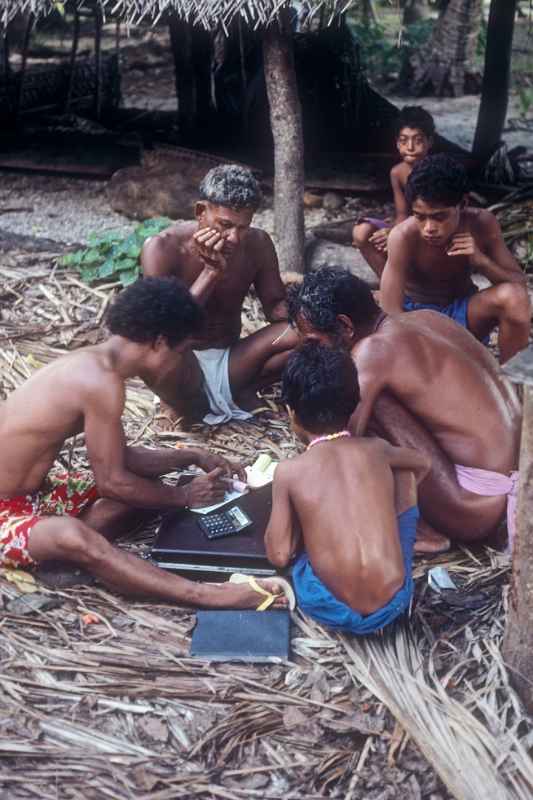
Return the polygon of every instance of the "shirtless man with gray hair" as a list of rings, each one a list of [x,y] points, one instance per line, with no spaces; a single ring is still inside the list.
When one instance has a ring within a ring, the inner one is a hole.
[[[143,272],[146,277],[176,276],[186,283],[195,299],[206,309],[206,324],[193,349],[184,354],[175,372],[162,376],[153,389],[162,399],[162,411],[173,420],[178,416],[190,422],[202,418],[209,424],[218,424],[233,419],[246,419],[250,417],[248,409],[257,404],[256,390],[277,380],[280,376],[289,353],[296,343],[296,336],[288,327],[285,293],[272,240],[266,232],[251,226],[253,216],[261,201],[261,188],[250,169],[236,165],[221,165],[210,170],[199,186],[199,199],[195,205],[195,221],[179,222],[145,242],[141,257]],[[244,298],[253,285],[270,325],[241,340],[241,315]]]

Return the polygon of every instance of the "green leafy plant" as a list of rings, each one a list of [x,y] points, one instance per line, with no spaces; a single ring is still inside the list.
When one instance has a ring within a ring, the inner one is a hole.
[[[66,255],[61,258],[59,262],[61,266],[74,268],[79,272],[83,281],[89,284],[102,280],[111,281],[118,281],[124,286],[131,284],[139,277],[140,271],[139,259],[142,247],[146,239],[157,234],[172,224],[172,220],[164,217],[160,217],[144,221],[130,234],[125,237],[120,231],[109,231],[102,235],[91,233],[88,238],[88,247]]]

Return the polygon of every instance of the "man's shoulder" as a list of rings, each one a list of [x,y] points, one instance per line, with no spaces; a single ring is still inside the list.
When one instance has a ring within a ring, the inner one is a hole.
[[[418,228],[413,217],[409,216],[404,220],[393,227],[389,235],[389,246],[394,244],[411,245],[417,242],[419,235]]]
[[[403,161],[398,162],[400,163],[395,164],[392,168],[390,172],[390,177],[400,182],[403,188],[404,187],[411,170],[407,164]]]
[[[184,242],[191,238],[199,226],[195,220],[185,220],[176,222],[163,230],[160,233],[148,238],[145,243],[152,242],[157,242],[163,244],[172,243],[175,247],[175,244]]]
[[[468,226],[473,233],[492,233],[495,229],[499,230],[500,228],[497,218],[492,212],[486,209],[469,207],[465,209],[466,219]]]
[[[302,460],[304,454],[300,454],[283,460],[278,463],[274,474],[276,482],[287,482],[295,472]]]
[[[249,228],[247,240],[249,245],[253,247],[258,247],[273,246],[272,238],[268,232],[262,228],[253,226]]]
[[[282,488],[290,493],[293,490],[301,483],[302,476],[306,471],[312,451],[310,452],[304,451],[304,452],[283,460],[278,463],[274,476],[274,481],[278,488]]]
[[[387,327],[383,326],[379,331],[371,334],[360,340],[352,350],[352,355],[354,359],[358,370],[364,369],[379,372],[383,367],[387,363],[395,360],[396,356],[397,338],[403,336],[403,330],[396,324],[395,315],[387,317]]]
[[[69,356],[65,357],[64,367],[68,370],[69,378],[73,386],[77,387],[79,392],[89,397],[96,397],[109,398],[114,395],[121,398],[125,391],[125,383],[108,354],[101,351],[96,347],[83,348]]]

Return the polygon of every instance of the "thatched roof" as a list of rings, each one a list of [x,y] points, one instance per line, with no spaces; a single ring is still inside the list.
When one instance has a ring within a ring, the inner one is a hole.
[[[131,25],[142,21],[157,22],[165,13],[173,11],[183,20],[199,25],[208,30],[214,30],[221,27],[226,30],[233,19],[238,16],[254,28],[266,26],[276,18],[280,10],[289,6],[288,0],[97,0],[104,13],[119,17]],[[297,5],[307,14],[315,15],[320,14],[324,24],[328,25],[338,16],[342,14],[350,7],[357,4],[358,0],[299,0]],[[0,27],[4,27],[18,12],[30,11],[38,16],[42,16],[54,9],[66,5],[55,0],[10,0],[3,8],[0,18]]]

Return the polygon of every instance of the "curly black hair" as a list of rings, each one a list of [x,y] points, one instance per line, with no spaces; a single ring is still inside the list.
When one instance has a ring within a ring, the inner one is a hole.
[[[432,115],[425,109],[421,106],[404,106],[400,111],[398,116],[395,121],[395,126],[396,138],[400,135],[401,130],[406,127],[420,130],[429,138],[433,137],[435,133],[435,124]]]
[[[379,308],[374,300],[370,287],[366,282],[347,272],[329,267],[325,267],[315,271],[307,273],[302,284],[293,286],[288,292],[289,320],[295,325],[298,315],[302,315],[315,330],[336,335],[339,331],[338,315],[342,314],[348,316],[354,325],[365,323],[375,318],[379,312]]]
[[[170,347],[175,347],[186,338],[200,332],[204,322],[204,312],[194,299],[185,284],[175,278],[154,278],[139,279],[120,293],[108,310],[106,317],[107,327],[111,333],[139,343],[154,342],[160,335],[166,339]]]
[[[358,379],[355,365],[349,354],[344,351],[327,347],[315,341],[307,341],[291,353],[283,374],[282,389],[284,402],[295,412],[298,421],[306,430],[317,434],[341,430],[345,428],[360,399]]]
[[[466,171],[462,164],[446,154],[428,155],[414,165],[413,169],[407,180],[405,193],[407,202],[411,206],[418,198],[432,204],[443,205],[449,207],[459,205],[468,191],[468,179]]]

